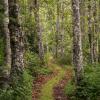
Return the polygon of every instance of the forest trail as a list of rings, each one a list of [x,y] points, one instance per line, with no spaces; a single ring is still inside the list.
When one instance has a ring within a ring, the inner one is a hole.
[[[64,96],[64,94],[62,90],[64,89],[64,85],[65,86],[67,81],[65,79],[66,74],[69,70],[66,69],[66,70],[63,68],[55,64],[53,70],[55,74],[54,77],[53,77],[45,83],[42,87],[40,96],[39,100],[66,100],[64,99],[68,97]],[[66,75],[69,77],[72,75],[70,74]],[[62,86],[62,88],[58,88],[61,86]],[[59,89],[61,89],[61,93],[60,90]],[[58,94],[55,93],[56,91],[57,93]],[[64,82],[63,84],[61,83]],[[68,81],[68,78],[67,79]]]

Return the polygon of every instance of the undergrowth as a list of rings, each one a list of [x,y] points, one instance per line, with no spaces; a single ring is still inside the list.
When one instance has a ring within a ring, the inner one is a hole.
[[[32,85],[33,79],[31,75],[29,75],[27,71],[24,71],[22,78],[22,81],[17,83],[16,82],[16,86],[12,87],[11,86],[4,90],[0,90],[0,100],[32,100]]]
[[[88,65],[84,67],[85,69],[85,73],[84,78],[81,82],[79,87],[76,88],[78,89],[74,88],[75,86],[73,82],[70,82],[66,85],[65,90],[66,95],[70,97],[71,99],[72,100],[100,100],[99,97],[100,99],[100,65],[94,65],[90,66],[92,65]]]
[[[41,66],[41,63],[39,59],[38,55],[32,52],[26,52],[25,57],[25,62],[26,60],[25,67],[25,71],[24,71],[22,76],[21,81],[15,81],[16,84],[12,87],[13,86],[10,86],[6,89],[1,89],[0,92],[0,100],[32,100],[32,92],[33,86],[32,88],[33,84],[33,81],[38,77],[36,76],[41,74],[44,75],[51,74],[52,72],[49,68],[44,65],[45,66]]]

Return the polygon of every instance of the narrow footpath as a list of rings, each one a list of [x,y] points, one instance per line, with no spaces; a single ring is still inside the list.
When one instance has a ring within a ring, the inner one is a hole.
[[[56,75],[45,84],[43,86],[41,91],[41,95],[39,100],[54,100],[53,93],[53,89],[55,85],[56,87],[56,84],[58,84],[60,80],[64,77],[65,73],[65,70],[63,68],[56,66],[56,71],[57,75]]]
[[[38,90],[33,92],[36,92],[37,96],[36,94],[34,98],[33,96],[33,100],[69,100],[67,96],[65,95],[63,89],[64,91],[64,88],[67,83],[71,78],[72,74],[72,72],[71,68],[67,68],[65,71],[65,68],[63,68],[55,64],[54,66],[53,73],[52,75],[48,76],[45,78],[44,79],[42,75],[42,81],[44,82],[37,84],[36,89]]]

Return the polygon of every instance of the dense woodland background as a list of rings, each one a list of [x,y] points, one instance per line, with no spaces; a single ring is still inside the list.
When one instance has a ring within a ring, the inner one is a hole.
[[[0,100],[100,100],[100,0],[0,0]],[[54,92],[52,91],[58,91],[58,95],[52,95]],[[62,89],[56,89],[63,83]],[[37,82],[39,85],[36,87]],[[49,87],[49,82],[51,84]],[[57,88],[53,88],[56,86]],[[43,94],[42,96],[39,94]],[[38,82],[39,79],[39,84]]]

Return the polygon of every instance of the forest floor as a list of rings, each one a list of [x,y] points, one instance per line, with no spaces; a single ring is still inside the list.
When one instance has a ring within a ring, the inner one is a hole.
[[[54,64],[49,65],[53,67],[50,68],[54,71],[53,72],[51,75],[43,76],[44,75],[40,76],[39,77],[35,84],[35,89],[33,91],[33,100],[69,100],[68,98],[64,93],[64,89],[68,82],[71,78],[72,74],[72,70],[71,67],[64,68],[59,66],[60,65]]]

